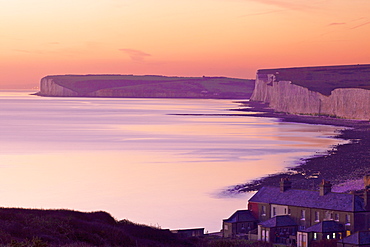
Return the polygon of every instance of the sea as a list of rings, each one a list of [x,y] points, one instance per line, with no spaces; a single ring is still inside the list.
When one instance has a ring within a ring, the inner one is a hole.
[[[241,104],[233,100],[189,99],[100,98],[41,97],[32,95],[36,91],[24,90],[2,90],[0,97],[0,206],[49,209],[69,209],[87,212],[96,211],[107,211],[117,220],[127,219],[133,222],[168,229],[205,228],[205,232],[219,232],[223,221],[237,210],[246,208],[248,200],[254,193],[230,194],[224,193],[228,188],[274,173],[283,171],[302,162],[302,158],[320,154],[342,141],[334,138],[339,127],[282,122],[277,119],[254,116],[243,116],[243,112],[229,110],[241,108]]]

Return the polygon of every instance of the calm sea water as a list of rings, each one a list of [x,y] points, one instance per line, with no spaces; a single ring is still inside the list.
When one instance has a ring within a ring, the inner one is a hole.
[[[128,219],[135,222],[172,229],[202,227],[211,232],[220,230],[222,219],[227,218],[236,210],[245,208],[251,193],[221,198],[220,193],[227,187],[282,170],[297,163],[299,158],[321,152],[340,141],[332,138],[337,127],[280,122],[275,119],[238,116],[225,116],[221,114],[239,113],[227,111],[239,105],[230,100],[162,99],[110,99],[88,98],[52,98],[32,96],[29,91],[0,91],[0,184],[1,206],[10,207],[72,209],[86,211],[105,210],[117,219]],[[211,116],[171,115],[172,114],[214,114]]]

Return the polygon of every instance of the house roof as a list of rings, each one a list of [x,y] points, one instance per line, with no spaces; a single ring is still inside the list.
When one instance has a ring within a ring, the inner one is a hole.
[[[278,215],[280,216],[276,216],[266,221],[259,223],[261,226],[269,228],[278,227],[294,226],[298,226],[297,225],[293,219],[290,216],[286,215]]]
[[[250,222],[257,221],[257,219],[252,215],[251,211],[247,210],[238,210],[231,216],[227,219],[226,219],[222,221],[230,223],[243,222]]]
[[[323,196],[319,196],[319,191],[291,189],[281,192],[279,187],[273,187],[267,186],[262,188],[251,198],[250,198],[249,202],[254,202],[293,206],[311,208],[316,208],[330,210],[353,212],[361,211],[365,211],[364,206],[364,200],[358,196],[352,194],[338,193],[330,192]]]
[[[370,231],[359,231],[361,232],[356,232],[347,237],[343,238],[344,239],[337,241],[340,243],[350,244],[355,245],[361,245],[370,244]]]
[[[342,232],[344,231],[344,227],[343,225],[338,223],[335,221],[323,221],[310,227],[304,230],[306,232],[326,233],[338,232]]]

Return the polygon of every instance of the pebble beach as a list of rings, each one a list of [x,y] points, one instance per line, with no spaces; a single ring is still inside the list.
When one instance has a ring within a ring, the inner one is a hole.
[[[228,193],[238,193],[255,191],[264,186],[278,186],[280,179],[288,177],[292,183],[293,187],[299,189],[317,189],[319,184],[323,179],[329,181],[334,185],[333,190],[340,192],[347,192],[353,190],[359,190],[363,188],[362,180],[363,176],[370,173],[370,122],[366,121],[342,119],[322,116],[295,115],[275,112],[265,104],[258,102],[247,101],[241,102],[242,106],[238,111],[244,111],[246,116],[277,118],[283,122],[291,122],[326,125],[338,126],[340,130],[336,138],[346,140],[345,144],[340,144],[333,147],[329,150],[326,153],[303,159],[296,166],[288,168],[285,172],[273,174],[234,186],[228,190]]]

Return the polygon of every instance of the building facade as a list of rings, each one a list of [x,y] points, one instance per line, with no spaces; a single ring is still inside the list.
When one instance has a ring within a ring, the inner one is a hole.
[[[337,242],[337,247],[370,247],[370,231],[359,231]]]
[[[263,187],[249,200],[248,209],[255,218],[259,221],[258,228],[258,239],[263,241],[295,245],[299,247],[308,247],[312,241],[324,239],[341,239],[350,235],[355,232],[370,229],[370,195],[369,188],[366,188],[363,198],[355,194],[345,193],[336,193],[331,191],[331,182],[323,181],[320,185],[319,191],[304,190],[292,189],[290,180],[284,179],[280,183],[280,187]],[[275,225],[271,223],[275,220]],[[284,222],[279,225],[279,221]]]
[[[223,220],[223,229],[222,233],[223,237],[228,238],[243,237],[247,237],[250,232],[257,228],[257,225],[258,221],[252,214],[249,210],[238,210],[232,215],[227,219]]]

